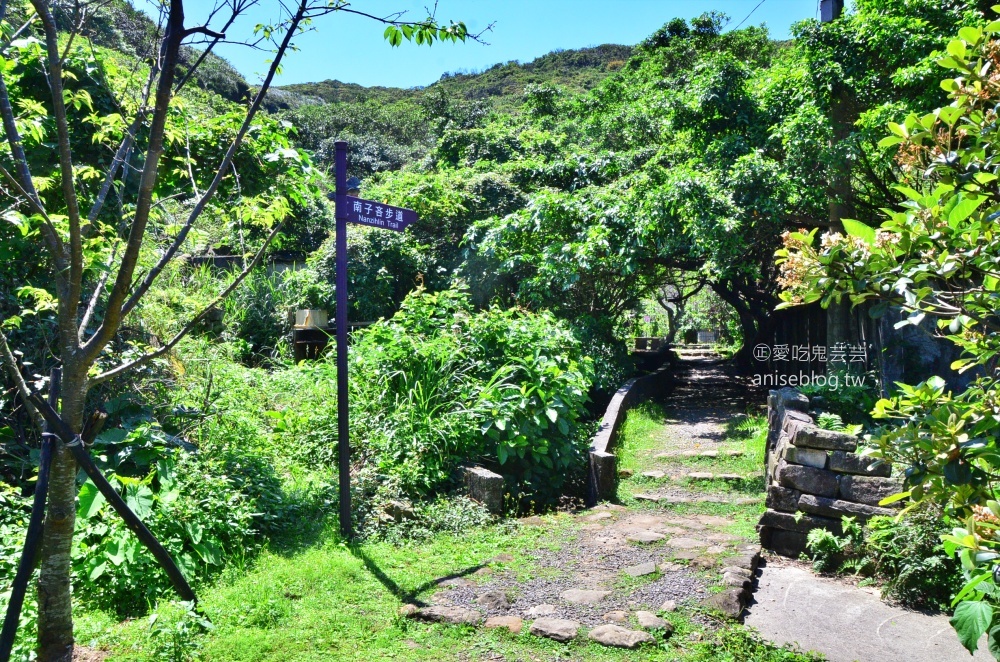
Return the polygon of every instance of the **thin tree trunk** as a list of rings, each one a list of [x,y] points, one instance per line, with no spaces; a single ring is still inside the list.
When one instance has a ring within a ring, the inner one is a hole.
[[[74,645],[71,588],[71,556],[75,521],[77,488],[76,483],[77,463],[63,442],[58,442],[52,464],[47,508],[42,541],[40,576],[38,582],[38,661],[43,662],[69,662],[72,658]],[[62,414],[67,423],[77,431],[81,430],[83,407],[86,391],[77,375],[65,375],[63,383]]]

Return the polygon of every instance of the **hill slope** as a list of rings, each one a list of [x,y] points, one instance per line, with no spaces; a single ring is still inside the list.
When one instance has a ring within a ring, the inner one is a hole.
[[[570,50],[557,50],[524,64],[514,61],[496,64],[482,72],[462,72],[444,73],[439,81],[425,88],[394,88],[378,86],[368,87],[334,80],[288,85],[275,88],[269,94],[266,106],[271,112],[317,104],[357,103],[376,98],[383,100],[420,99],[441,89],[452,96],[468,100],[477,100],[519,97],[528,84],[551,84],[576,92],[589,90],[624,63],[631,55],[633,48],[629,46],[607,44],[599,46]]]

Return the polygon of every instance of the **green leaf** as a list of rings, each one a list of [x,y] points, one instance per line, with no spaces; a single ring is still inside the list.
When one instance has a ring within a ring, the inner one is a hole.
[[[982,37],[982,31],[978,28],[966,26],[960,29],[959,32],[959,37],[969,43],[977,43]]]
[[[116,539],[111,541],[106,545],[104,553],[105,555],[114,565],[119,566],[126,560],[126,541],[122,539]]]
[[[847,234],[861,239],[870,246],[875,246],[875,230],[861,222],[851,219],[843,219],[842,222]]]
[[[93,582],[100,578],[107,570],[107,562],[102,562],[96,566],[92,569],[89,575],[89,580]]]
[[[893,187],[893,188],[901,193],[911,200],[918,202],[924,198],[923,194],[909,187],[901,185],[898,185]]]
[[[221,565],[221,551],[217,545],[211,542],[206,541],[205,543],[197,544],[192,545],[204,562],[214,565]]]
[[[971,592],[979,583],[992,576],[992,570],[979,575],[968,582],[955,597],[950,605],[954,606],[963,600],[963,598]]]
[[[146,518],[151,514],[154,498],[152,491],[146,485],[127,487],[126,494],[126,503],[140,519]]]
[[[556,422],[558,418],[558,414],[555,410],[551,408],[547,408],[545,413],[547,417],[552,423]]]
[[[972,471],[970,465],[962,459],[958,458],[945,464],[943,471],[944,476],[947,481],[953,485],[965,485],[971,482],[972,478]]]
[[[188,534],[192,543],[196,545],[201,542],[204,531],[204,527],[196,523],[184,522],[184,529]]]
[[[977,198],[967,198],[963,196],[955,206],[949,211],[947,220],[950,227],[955,228],[958,224],[967,219],[987,200],[985,196]]]
[[[883,499],[879,501],[879,505],[882,506],[894,503],[910,497],[912,491],[907,491],[892,495]]]
[[[508,458],[509,451],[506,445],[498,445],[497,449],[498,457],[499,461],[501,465],[505,464]]]
[[[962,40],[956,40],[949,41],[947,48],[948,53],[958,58],[965,58],[967,50],[966,45]]]
[[[963,110],[953,106],[947,106],[939,109],[938,113],[941,120],[949,126],[953,126],[957,120],[961,117]]]
[[[988,650],[996,660],[1000,660],[1000,624],[990,629],[987,642]]]
[[[964,601],[957,606],[950,622],[956,632],[961,643],[970,653],[974,653],[978,647],[978,641],[989,627],[993,617],[993,609],[988,603],[974,601]]]
[[[78,497],[79,501],[77,512],[77,516],[84,520],[89,519],[98,513],[105,502],[105,497],[100,492],[94,483],[88,479],[81,487]]]

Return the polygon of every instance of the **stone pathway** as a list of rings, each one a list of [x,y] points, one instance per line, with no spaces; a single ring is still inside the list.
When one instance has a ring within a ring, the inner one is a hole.
[[[563,642],[584,636],[609,647],[633,648],[671,635],[670,612],[686,610],[694,621],[713,628],[702,607],[707,606],[737,619],[746,610],[746,622],[776,644],[795,643],[804,650],[819,651],[833,661],[923,662],[991,658],[983,646],[973,659],[959,646],[946,617],[912,612],[882,603],[876,591],[814,574],[802,563],[767,554],[763,563],[754,526],[763,510],[763,458],[747,457],[746,443],[726,437],[726,427],[764,400],[751,392],[721,362],[698,358],[680,362],[675,387],[662,402],[665,419],[630,459],[631,471],[623,471],[619,494],[625,505],[611,504],[553,518],[528,517],[520,525],[551,527],[550,543],[535,551],[530,575],[507,565],[513,558],[500,556],[473,577],[445,580],[422,597],[429,606],[404,605],[402,614],[424,620],[505,628]]]
[[[553,545],[535,551],[532,577],[521,577],[516,570],[498,562],[479,578],[451,580],[428,599],[434,605],[420,609],[405,607],[406,615],[427,620],[468,623],[519,630],[562,641],[577,637],[587,627],[587,638],[609,646],[631,648],[672,633],[673,628],[664,617],[672,611],[705,605],[737,616],[746,600],[760,548],[750,526],[742,526],[743,536],[732,532],[737,522],[723,511],[730,506],[762,503],[759,485],[753,495],[752,477],[727,471],[709,472],[698,470],[738,460],[742,451],[723,441],[726,423],[745,411],[744,390],[717,361],[684,360],[674,389],[664,402],[667,418],[655,433],[656,447],[640,457],[643,493],[624,501],[635,505],[605,504],[567,517],[561,531],[553,531]],[[525,518],[521,525],[552,525],[550,519]],[[734,492],[734,484],[747,481],[748,491]],[[707,624],[705,616],[693,616]]]

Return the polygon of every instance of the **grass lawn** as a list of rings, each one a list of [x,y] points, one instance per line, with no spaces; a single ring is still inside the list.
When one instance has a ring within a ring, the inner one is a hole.
[[[175,603],[163,603],[154,611],[155,622],[145,617],[120,623],[102,612],[87,612],[78,616],[78,643],[110,652],[109,662],[183,661],[197,659],[226,661],[421,660],[678,660],[688,662],[785,662],[815,659],[764,644],[742,626],[717,622],[702,610],[680,610],[667,615],[676,630],[671,639],[633,651],[606,648],[581,637],[566,645],[531,635],[526,624],[521,633],[417,622],[397,616],[402,603],[429,603],[441,580],[458,577],[479,580],[485,572],[505,568],[525,579],[538,575],[531,552],[544,548],[557,549],[580,527],[580,520],[564,513],[544,516],[542,526],[526,526],[509,521],[456,534],[439,534],[422,542],[345,544],[330,526],[319,539],[290,552],[265,552],[246,565],[230,567],[213,585],[200,587],[201,605],[213,624],[206,630],[197,625],[195,615]],[[621,449],[621,466],[640,468],[638,454],[654,447],[662,419],[654,406],[644,406],[630,412]],[[729,532],[749,539],[760,510],[758,506],[727,503],[672,504],[677,515],[714,515],[732,519]],[[623,501],[633,507],[648,505],[629,496],[643,485],[641,478],[623,481]],[[731,441],[755,452],[758,441],[733,428]]]
[[[737,625],[712,633],[677,611],[669,617],[677,631],[668,642],[632,651],[605,648],[581,638],[565,645],[528,634],[527,625],[519,636],[502,631],[414,622],[396,616],[404,601],[428,599],[440,579],[456,576],[471,576],[479,568],[503,565],[531,574],[530,549],[559,544],[560,534],[575,525],[567,515],[546,516],[549,526],[492,526],[471,531],[462,536],[441,535],[426,542],[397,546],[383,543],[348,546],[332,533],[310,549],[287,555],[264,553],[248,568],[233,568],[219,582],[200,591],[203,606],[214,627],[204,634],[174,604],[160,605],[155,629],[146,618],[117,623],[104,614],[91,612],[78,618],[78,643],[111,651],[109,662],[145,662],[194,659],[242,661],[383,660],[590,660],[781,661],[805,659],[763,645]],[[500,554],[508,554],[502,562],[491,561]]]

